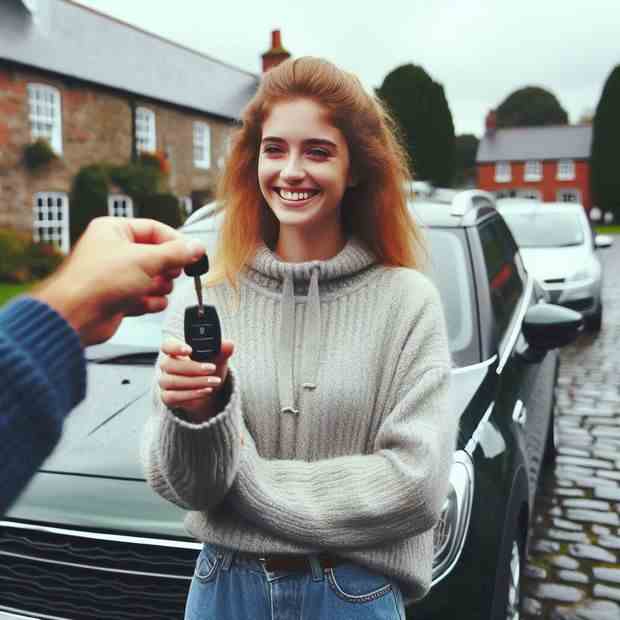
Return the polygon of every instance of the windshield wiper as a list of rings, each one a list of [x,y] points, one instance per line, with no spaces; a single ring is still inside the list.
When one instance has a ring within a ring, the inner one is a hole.
[[[111,364],[152,365],[155,361],[159,352],[156,348],[147,346],[141,347],[126,345],[104,344],[90,347],[86,349],[85,356],[88,362],[101,364],[106,363]]]

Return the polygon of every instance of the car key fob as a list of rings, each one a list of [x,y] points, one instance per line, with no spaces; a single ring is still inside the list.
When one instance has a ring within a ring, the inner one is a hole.
[[[215,307],[203,304],[200,276],[209,271],[209,263],[206,253],[201,259],[194,263],[186,266],[184,270],[186,275],[193,277],[199,305],[187,307],[185,311],[184,322],[185,341],[192,348],[191,359],[200,362],[209,362],[214,360],[221,351],[221,330],[219,318]]]
[[[184,320],[185,339],[187,344],[192,347],[191,359],[200,362],[211,362],[219,355],[221,348],[221,330],[219,318],[216,310],[214,306],[206,305],[200,306],[191,306],[186,308]]]

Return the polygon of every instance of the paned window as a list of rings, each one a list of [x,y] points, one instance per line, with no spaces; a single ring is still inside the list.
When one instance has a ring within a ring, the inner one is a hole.
[[[120,194],[113,194],[108,196],[108,212],[110,216],[117,217],[133,217],[133,204],[132,199],[128,196]]]
[[[70,247],[69,224],[69,202],[66,193],[46,192],[35,193],[33,213],[33,240],[38,242],[54,243],[63,253],[68,253]]]
[[[29,84],[27,88],[29,104],[29,115],[31,131],[31,137],[33,142],[39,139],[47,140],[55,153],[62,154],[62,131],[61,98],[58,90],[50,86],[41,84]]]
[[[575,164],[573,160],[568,159],[558,160],[557,171],[557,180],[574,180],[575,176]]]
[[[139,106],[136,110],[136,147],[138,152],[145,151],[154,152],[156,149],[156,127],[155,114],[152,110]]]
[[[535,189],[522,189],[517,192],[517,196],[520,198],[531,199],[540,201],[542,199],[541,192]]]
[[[525,162],[524,181],[538,181],[542,179],[542,162],[538,160],[531,160]]]
[[[581,202],[581,195],[579,189],[560,189],[557,193],[557,200],[560,202],[578,203]]]
[[[199,168],[209,169],[211,165],[211,141],[210,128],[208,124],[200,122],[195,122],[193,126],[193,137],[194,165]]]
[[[510,182],[512,177],[511,176],[511,167],[510,162],[497,162],[495,165],[495,182]]]

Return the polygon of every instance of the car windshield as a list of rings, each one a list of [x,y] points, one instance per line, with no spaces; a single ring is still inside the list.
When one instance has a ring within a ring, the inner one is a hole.
[[[545,213],[543,206],[540,211],[525,213],[512,213],[502,210],[502,214],[508,225],[519,247],[543,247],[576,246],[584,243],[584,233],[579,217],[573,212],[562,213],[558,212]]]
[[[473,362],[470,352],[473,340],[473,308],[470,287],[470,277],[467,270],[467,263],[463,242],[454,231],[436,229],[424,229],[430,246],[431,262],[430,276],[438,287],[445,311],[450,348],[455,364],[460,365]],[[155,314],[125,318],[115,335],[105,344],[89,348],[87,356],[90,360],[111,359],[116,351],[121,355],[130,355],[132,350],[141,354],[147,351],[158,352],[162,337],[162,327],[166,311]],[[213,252],[217,238],[217,230],[195,225],[183,232],[204,242],[209,252]]]

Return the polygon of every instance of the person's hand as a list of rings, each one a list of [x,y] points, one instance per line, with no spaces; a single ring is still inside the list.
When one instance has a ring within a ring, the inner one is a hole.
[[[204,247],[197,241],[188,241],[177,230],[153,220],[109,217],[101,217],[91,222],[70,255],[54,274],[33,291],[32,296],[45,302],[59,312],[75,328],[84,346],[104,342],[113,335],[124,316],[163,311],[167,304],[166,295],[172,291],[172,280],[178,276],[185,265],[194,262],[204,254]]]
[[[163,342],[161,350],[164,355],[160,359],[160,369],[159,386],[161,390],[161,399],[168,408],[181,408],[192,422],[199,423],[217,414],[225,404],[218,397],[228,375],[228,361],[234,350],[233,341],[223,340],[219,356],[211,363],[196,362],[190,359],[191,347],[178,339],[170,337]]]

